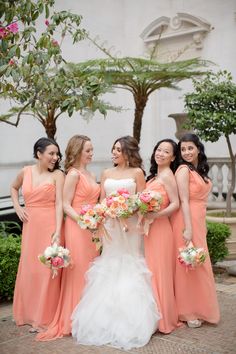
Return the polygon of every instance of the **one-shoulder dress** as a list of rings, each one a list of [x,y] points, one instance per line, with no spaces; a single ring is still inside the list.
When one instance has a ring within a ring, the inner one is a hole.
[[[63,337],[63,336],[71,334],[71,315],[73,310],[80,300],[85,283],[85,273],[89,268],[90,264],[98,254],[95,245],[92,241],[91,232],[80,228],[76,222],[68,216],[66,216],[65,223],[65,247],[70,250],[73,265],[63,269],[62,276],[61,291],[59,301],[55,315],[46,332],[37,334],[36,340],[45,341]],[[90,204],[92,205],[96,203],[99,197],[100,189],[99,185],[94,182],[89,181],[83,174],[76,170],[79,174],[79,177],[72,203],[72,206],[78,213],[83,205]]]
[[[56,227],[56,213],[55,209],[56,191],[55,185],[51,183],[45,183],[34,188],[32,184],[32,166],[26,166],[24,172],[22,191],[26,210],[28,214],[28,221],[23,224],[22,237],[21,253],[14,293],[13,310],[13,316],[17,325],[29,324],[36,328],[42,328],[47,327],[52,320],[55,314],[59,298],[60,290],[60,272],[53,280],[51,270],[39,262],[38,257],[51,243],[51,237]]]

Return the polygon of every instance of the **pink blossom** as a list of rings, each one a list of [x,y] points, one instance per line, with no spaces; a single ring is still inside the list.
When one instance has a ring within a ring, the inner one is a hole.
[[[13,66],[15,63],[14,59],[11,58],[8,63],[9,65]]]
[[[109,208],[112,204],[114,200],[113,201],[113,197],[107,197],[106,199],[106,203]]]
[[[11,24],[7,26],[7,30],[13,33],[14,34],[16,34],[19,30],[18,25],[15,21],[14,23],[11,23]]]
[[[6,29],[4,27],[0,27],[0,38],[5,38],[7,35]]]
[[[52,257],[51,263],[52,261],[52,266],[55,267],[62,267],[64,265],[64,261],[63,258],[57,256],[53,258]]]
[[[151,200],[151,198],[150,194],[146,193],[144,193],[140,194],[140,197],[139,197],[142,202],[147,203]]]
[[[118,194],[123,196],[124,198],[128,198],[130,195],[129,191],[127,189],[123,188],[119,189],[117,191]]]
[[[57,42],[54,38],[52,41],[53,42],[51,42],[54,47],[59,46],[58,40]]]
[[[46,18],[45,23],[46,24],[44,25],[49,26],[49,22]]]

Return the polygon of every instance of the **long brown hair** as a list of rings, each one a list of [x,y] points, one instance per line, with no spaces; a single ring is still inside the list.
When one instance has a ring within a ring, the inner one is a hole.
[[[122,155],[123,153],[127,156],[129,167],[134,167],[141,168],[145,175],[144,167],[143,169],[142,159],[139,152],[140,148],[139,147],[138,142],[134,137],[130,136],[126,136],[119,138],[115,141],[113,145],[112,150],[117,142],[119,142],[121,146]]]
[[[65,173],[67,173],[70,167],[72,167],[74,163],[80,159],[81,153],[83,149],[84,145],[86,141],[90,141],[90,138],[86,136],[82,135],[74,135],[69,141],[66,148],[65,153],[65,164],[64,162]]]

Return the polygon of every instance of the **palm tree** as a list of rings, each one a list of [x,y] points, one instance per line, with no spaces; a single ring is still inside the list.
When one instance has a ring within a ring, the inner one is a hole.
[[[77,64],[71,64],[75,77],[78,77],[82,72],[87,75],[92,75],[102,80],[112,87],[125,89],[131,92],[135,103],[135,107],[133,127],[133,135],[139,142],[141,133],[143,113],[149,97],[153,92],[161,88],[165,88],[178,89],[177,83],[183,80],[195,77],[204,74],[205,72],[198,69],[207,63],[196,58],[188,60],[168,63],[160,63],[153,59],[147,59],[132,57],[116,58],[110,57],[106,59],[101,59],[89,60],[85,62]]]

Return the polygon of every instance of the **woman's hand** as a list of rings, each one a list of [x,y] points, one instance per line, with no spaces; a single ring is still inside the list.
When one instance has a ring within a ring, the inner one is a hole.
[[[51,244],[53,245],[54,244],[59,245],[60,243],[60,234],[58,232],[54,232],[51,239]]]
[[[186,246],[188,246],[192,240],[192,231],[187,229],[186,228],[183,232],[183,238]]]
[[[15,207],[16,213],[19,218],[23,223],[28,221],[28,214],[25,209],[26,208],[24,208],[20,206],[19,205],[16,209]]]

